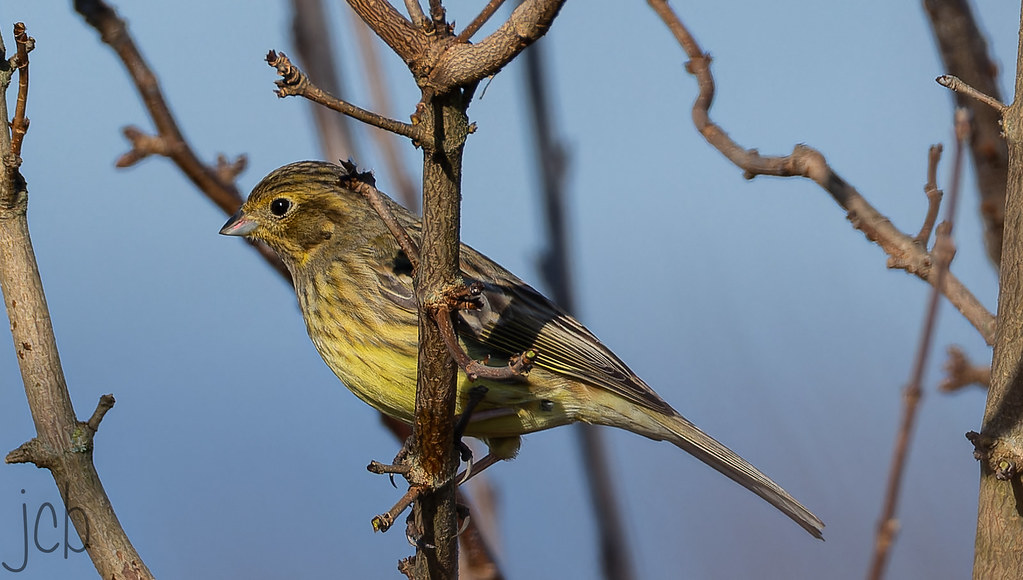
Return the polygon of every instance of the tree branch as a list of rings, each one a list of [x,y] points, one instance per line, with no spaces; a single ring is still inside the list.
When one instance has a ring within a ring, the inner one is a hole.
[[[427,26],[427,20],[421,5],[418,0],[404,0],[406,8],[413,25],[418,28],[423,29]]]
[[[488,3],[467,27],[462,30],[456,38],[456,43],[467,43],[472,36],[484,25],[503,4],[505,0],[489,0]]]
[[[951,235],[959,194],[965,145],[969,132],[969,118],[965,109],[958,109],[955,118],[956,141],[950,193],[946,211],[946,220],[938,228],[935,246],[935,276],[938,282],[931,290],[912,374],[903,392],[903,412],[894,447],[884,501],[876,532],[875,547],[868,574],[870,580],[880,580],[883,576],[898,527],[896,512],[912,435],[922,394],[923,377],[931,351],[940,300],[940,281],[947,273],[954,251]],[[932,184],[928,176],[928,188]]]
[[[36,431],[36,437],[9,454],[6,462],[30,462],[50,470],[74,526],[102,578],[140,579],[153,577],[121,527],[92,462],[93,438],[104,410],[97,409],[88,423],[77,421],[60,362],[50,317],[29,233],[27,218],[27,186],[18,169],[20,158],[13,150],[7,127],[8,111],[5,94],[11,78],[10,68],[5,66],[0,72],[0,84],[4,93],[0,101],[0,117],[4,124],[0,141],[0,160],[4,167],[0,181],[0,283],[24,386]],[[19,108],[23,117],[27,86],[19,92]],[[0,38],[0,60],[7,64],[5,50]],[[19,66],[27,67],[28,60],[19,55]],[[27,68],[22,79],[27,84]],[[101,401],[101,408],[109,403]]]
[[[412,125],[384,117],[341,100],[325,92],[311,82],[308,78],[297,66],[293,65],[285,54],[270,50],[266,57],[266,62],[276,69],[281,78],[274,83],[279,87],[275,92],[280,98],[297,95],[349,116],[369,125],[407,137],[417,142],[424,138],[425,134]]]
[[[971,385],[977,385],[983,388],[989,388],[991,381],[991,365],[975,365],[968,359],[962,349],[951,345],[948,349],[948,358],[944,366],[946,377],[939,385],[939,392],[948,393],[957,391]]]
[[[988,255],[995,267],[999,266],[1005,216],[1004,212],[1008,159],[1007,147],[1001,132],[1001,113],[957,93],[954,100],[955,106],[970,109],[972,120],[970,147],[980,199],[980,212],[985,224],[985,243]],[[999,66],[989,57],[987,44],[972,13],[969,0],[924,0],[924,5],[946,72],[957,76],[997,101],[1001,99],[997,81]]]
[[[973,578],[1007,578],[1016,576],[1023,567],[1023,552],[1015,548],[1023,544],[1023,527],[1019,526],[1021,493],[1023,489],[1019,475],[1023,460],[1023,383],[1021,355],[1023,351],[1023,18],[1021,18],[1013,104],[1006,110],[1003,122],[1009,157],[1001,267],[999,273],[998,332],[993,354],[991,381],[980,435],[973,437],[981,469]]]
[[[349,5],[370,28],[407,64],[411,67],[415,61],[421,58],[428,48],[428,41],[424,32],[405,18],[387,2],[376,0],[347,0]],[[409,3],[416,0],[407,0],[406,5],[414,14],[413,18],[418,19],[421,8],[416,12],[414,7],[409,7]]]
[[[924,187],[925,193],[928,199],[928,209],[919,232],[914,238],[915,243],[923,247],[927,247],[932,232],[938,215],[943,194],[937,186],[936,176],[938,163],[942,152],[942,146],[938,144],[932,146],[929,150],[928,161],[927,180]]]
[[[344,97],[343,87],[339,70],[335,63],[328,17],[322,0],[292,0],[293,13],[292,24],[292,39],[301,63],[309,73],[327,93]],[[353,138],[347,117],[334,114],[323,107],[310,103],[310,109],[313,115],[320,139],[321,147],[326,159],[331,160],[361,159],[356,142]]]
[[[426,81],[426,85],[440,94],[496,74],[524,49],[546,33],[565,0],[525,0],[512,13],[507,21],[499,28],[477,44],[452,44],[442,55]]]
[[[10,152],[16,157],[20,157],[23,139],[28,129],[29,121],[26,116],[26,111],[29,81],[29,60],[28,53],[34,48],[35,40],[27,35],[24,23],[19,22],[14,25],[14,39],[17,47],[16,52],[15,62],[11,63],[11,67],[17,69],[19,74],[19,88],[16,101],[15,114],[10,124],[11,132]]]
[[[412,450],[423,479],[432,489],[416,503],[414,512],[416,531],[422,534],[416,558],[416,578],[453,578],[457,569],[457,513],[453,481],[458,462],[454,439],[457,368],[431,315],[442,300],[446,290],[459,284],[460,273],[459,252],[461,170],[462,153],[469,126],[465,111],[466,104],[456,94],[432,100],[424,109],[421,122],[433,133],[433,138],[423,147],[424,167],[423,227],[420,265],[415,277],[416,298],[419,305],[419,352]],[[436,546],[425,550],[423,545]]]
[[[372,175],[368,173],[358,173],[356,166],[351,163],[341,163],[348,172],[348,176],[342,179],[342,186],[365,197],[387,227],[396,240],[410,262],[414,272],[418,270],[420,262],[420,252],[418,247],[387,206],[383,199],[383,195],[374,185]]]
[[[351,27],[355,32],[366,74],[374,110],[385,116],[390,116],[393,109],[390,99],[390,91],[385,85],[385,81],[375,42],[370,30],[360,18],[349,18]],[[394,183],[400,202],[413,213],[418,213],[421,197],[419,187],[414,184],[409,172],[396,147],[396,140],[391,132],[373,129],[370,133],[382,154],[387,173]],[[418,6],[415,0],[409,0]]]
[[[244,201],[242,196],[233,183],[225,182],[221,179],[221,173],[201,162],[183,137],[176,121],[170,111],[156,77],[140,53],[124,22],[111,7],[102,0],[75,0],[75,9],[100,35],[102,41],[110,46],[120,58],[135,85],[163,143],[160,148],[196,186],[201,191],[223,211],[229,215],[234,213]],[[290,280],[290,274],[277,256],[263,244],[252,245],[283,277]],[[145,156],[145,151],[133,151],[120,161],[139,160]]]
[[[738,145],[716,124],[709,119],[709,110],[714,94],[714,83],[710,68],[710,56],[702,52],[699,46],[665,0],[647,0],[666,24],[691,60],[687,64],[687,70],[697,78],[700,91],[692,110],[694,124],[706,140],[740,168],[748,180],[760,174],[784,177],[798,176],[809,178],[825,189],[840,206],[847,211],[848,220],[870,240],[878,244],[889,256],[888,267],[902,269],[937,287],[977,330],[988,344],[993,344],[995,336],[995,318],[952,272],[937,280],[932,265],[932,256],[911,237],[895,228],[888,219],[877,211],[857,190],[835,173],[821,153],[805,145],[797,145],[789,156],[762,156],[755,150],[747,150]]]

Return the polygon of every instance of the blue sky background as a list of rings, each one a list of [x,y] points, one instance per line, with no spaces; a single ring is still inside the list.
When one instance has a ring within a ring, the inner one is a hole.
[[[827,523],[825,543],[815,541],[764,502],[669,445],[608,429],[634,561],[640,578],[858,578],[866,571],[897,421],[927,298],[927,286],[908,274],[886,271],[884,253],[852,229],[829,196],[809,181],[758,178],[750,183],[695,132],[688,116],[697,85],[683,70],[684,56],[662,24],[643,2],[568,2],[547,38],[556,122],[570,152],[571,229],[580,318],[682,413],[771,475]],[[395,561],[411,553],[401,531],[373,535],[369,521],[402,493],[363,469],[370,459],[390,459],[398,447],[370,409],[345,390],[319,358],[307,337],[291,290],[244,243],[216,235],[225,218],[163,158],[115,171],[113,161],[127,149],[121,126],[152,128],[119,61],[67,4],[4,0],[0,14],[9,47],[11,22],[24,21],[36,39],[23,170],[29,184],[31,228],[67,377],[79,417],[88,417],[101,394],[114,392],[118,402],[96,437],[96,464],[121,521],[151,569],[162,578],[395,577]],[[927,206],[922,190],[929,144],[951,141],[951,96],[932,79],[943,72],[921,6],[875,0],[843,4],[785,0],[769,3],[675,4],[714,62],[719,94],[711,114],[741,145],[783,154],[802,141],[822,150],[837,171],[904,230],[916,232]],[[238,180],[244,191],[281,164],[320,156],[306,103],[273,95],[274,72],[262,60],[268,48],[290,51],[290,2],[235,3],[181,2],[119,6],[160,80],[184,132],[202,158],[246,153],[250,167]],[[945,305],[901,504],[902,527],[890,566],[891,577],[965,577],[972,564],[978,468],[963,433],[979,428],[985,393],[935,394],[945,345],[957,343],[980,362],[991,355],[972,327]],[[539,286],[536,263],[543,241],[521,68],[514,63],[497,76],[469,111],[479,128],[466,149],[462,239]],[[510,578],[588,578],[599,573],[592,524],[572,431],[563,429],[528,436],[519,458],[489,472],[498,493],[502,566]],[[26,465],[0,466],[0,561],[20,565],[22,502],[32,519],[42,502],[60,502],[49,473]],[[953,270],[994,310],[997,277],[984,256],[972,177],[968,173]],[[12,450],[34,434],[8,334],[0,335],[0,449]],[[1009,95],[1020,13],[1009,2],[983,2],[977,9]],[[33,549],[21,578],[92,577],[92,565],[83,553],[63,559],[63,546],[51,555]],[[335,47],[356,103],[366,103],[345,7],[337,3],[331,18],[341,23]],[[400,118],[407,118],[419,97],[401,61],[387,53],[386,64]],[[44,519],[40,533],[43,546],[63,539]],[[375,151],[359,161],[361,167],[383,169]],[[469,22],[474,9],[452,10],[456,22]],[[412,167],[420,152],[401,145]],[[944,187],[951,163],[940,169]]]

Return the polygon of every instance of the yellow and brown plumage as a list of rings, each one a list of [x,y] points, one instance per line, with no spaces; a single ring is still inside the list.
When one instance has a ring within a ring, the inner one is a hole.
[[[263,241],[278,253],[292,274],[297,295],[309,335],[325,362],[351,391],[378,411],[411,424],[413,418],[418,347],[417,312],[409,262],[385,224],[363,196],[340,186],[345,169],[324,162],[298,162],[273,171],[258,184],[237,214],[220,231]],[[653,439],[670,441],[774,505],[814,536],[820,538],[822,522],[764,474],[681,416],[576,320],[498,264],[463,244],[460,251],[464,280],[483,283],[482,308],[458,312],[455,328],[468,355],[497,366],[530,349],[538,353],[528,374],[511,380],[471,382],[460,372],[456,408],[460,412],[473,385],[483,383],[489,389],[473,413],[465,434],[485,440],[494,455],[507,460],[517,453],[520,435],[578,421],[621,428]],[[418,244],[421,224],[407,211],[386,198],[392,213]]]

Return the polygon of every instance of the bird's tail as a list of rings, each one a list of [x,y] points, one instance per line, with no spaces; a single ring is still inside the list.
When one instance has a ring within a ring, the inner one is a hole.
[[[642,412],[647,420],[637,421],[633,418],[632,430],[653,439],[669,441],[759,496],[781,511],[818,539],[822,539],[823,522],[777,484],[744,459],[702,431],[680,415],[669,415],[643,409]]]

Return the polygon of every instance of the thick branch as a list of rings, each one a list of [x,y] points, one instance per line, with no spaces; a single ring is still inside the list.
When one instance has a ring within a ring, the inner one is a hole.
[[[447,48],[427,80],[427,86],[440,95],[455,88],[477,82],[498,72],[524,49],[545,34],[565,0],[526,0],[517,7],[503,25],[477,44],[454,44]]]
[[[425,34],[391,6],[389,2],[374,0],[348,0],[348,4],[371,29],[405,62],[410,65],[428,50],[428,40]],[[418,19],[421,8],[413,17]],[[411,10],[415,12],[414,6]]]
[[[991,381],[980,436],[975,439],[981,461],[981,471],[973,578],[1015,578],[1023,567],[1023,552],[1017,548],[1023,544],[1023,528],[1020,524],[1021,484],[1019,474],[1023,461],[1023,363],[1020,356],[1023,351],[1023,33],[1019,42],[1013,103],[1006,112],[1003,123],[1009,154],[1009,164],[1005,211],[1005,224],[999,281],[1000,289],[998,303],[998,332],[993,354]],[[1023,18],[1019,28],[1023,32]]]
[[[459,287],[459,209],[462,151],[469,128],[465,112],[466,102],[458,95],[431,98],[423,110],[421,125],[430,131],[431,137],[424,144],[424,208],[422,246],[417,253],[406,233],[399,227],[365,176],[355,175],[343,185],[362,192],[379,213],[416,265],[414,275],[416,298],[419,308],[419,345],[416,396],[412,440],[406,460],[409,467],[406,476],[415,492],[415,509],[407,533],[416,543],[415,578],[453,578],[457,568],[457,511],[454,477],[458,461],[455,443],[455,408],[457,369],[432,314],[443,306],[450,289]],[[374,523],[388,523],[388,517],[382,517]],[[402,510],[404,501],[394,507]]]
[[[994,344],[995,318],[951,272],[937,280],[932,267],[932,258],[925,248],[915,243],[913,238],[895,228],[887,218],[881,214],[853,187],[834,172],[821,153],[805,145],[797,145],[789,156],[762,156],[755,150],[742,148],[708,117],[714,93],[714,82],[710,70],[710,56],[704,53],[665,0],[647,0],[673,33],[691,60],[686,69],[697,78],[700,91],[692,110],[694,124],[707,141],[741,169],[747,178],[763,175],[786,177],[797,176],[809,178],[825,189],[840,206],[848,212],[847,217],[856,229],[861,230],[868,239],[878,244],[889,256],[888,267],[902,269],[937,287],[942,293],[980,333],[988,344]]]
[[[134,549],[120,525],[92,462],[93,425],[98,425],[102,415],[98,410],[88,424],[76,419],[61,366],[53,330],[29,233],[27,218],[27,186],[17,168],[20,159],[12,153],[6,124],[8,117],[6,90],[10,80],[10,70],[0,71],[0,80],[4,93],[0,99],[0,118],[4,123],[0,154],[4,169],[0,176],[0,244],[0,283],[25,390],[36,431],[36,437],[8,456],[8,462],[32,462],[51,471],[70,517],[97,570],[103,578],[152,578],[151,574]],[[5,59],[3,44],[0,39],[0,60]]]
[[[414,513],[417,528],[424,534],[420,542],[436,546],[432,549],[418,548],[416,562],[416,578],[453,578],[457,567],[457,514],[453,481],[458,462],[454,439],[457,366],[448,351],[437,326],[430,314],[449,289],[458,285],[460,268],[459,261],[460,197],[462,152],[468,129],[465,105],[457,95],[437,98],[428,103],[423,112],[423,125],[433,132],[432,146],[424,146],[424,178],[423,228],[420,266],[415,277],[416,294],[419,307],[419,338],[418,379],[413,430],[413,452],[424,479],[434,491],[426,494],[416,504]]]
[[[470,573],[468,577],[474,580],[501,580],[503,575],[495,559],[494,551],[483,536],[483,532],[480,528],[481,517],[480,511],[486,508],[486,502],[482,501],[477,497],[476,506],[469,506],[470,517],[467,526],[458,537],[464,562]],[[401,421],[381,414],[382,423],[400,440],[405,442],[412,434],[411,427]],[[460,504],[469,505],[469,501],[459,487],[456,491],[456,501]],[[484,508],[478,507],[482,503]],[[479,479],[474,482],[478,485]]]

